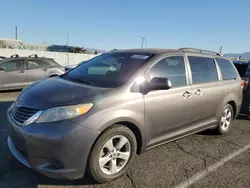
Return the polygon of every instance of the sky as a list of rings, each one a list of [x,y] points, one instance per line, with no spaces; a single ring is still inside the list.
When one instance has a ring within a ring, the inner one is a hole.
[[[69,45],[73,45],[106,50],[132,48],[140,48],[142,37],[146,37],[146,44],[148,48],[169,48],[192,47],[218,51],[221,45],[224,52],[240,53],[250,51],[250,0],[101,0],[24,0],[1,0],[0,34],[0,38],[15,38],[15,26],[18,26],[18,38],[26,42],[33,43],[41,43],[65,45],[67,40],[67,34],[68,32]]]

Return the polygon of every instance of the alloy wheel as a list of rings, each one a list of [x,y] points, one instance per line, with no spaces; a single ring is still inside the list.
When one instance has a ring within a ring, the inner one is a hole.
[[[130,142],[125,136],[121,135],[117,135],[109,139],[104,145],[101,150],[99,157],[99,166],[103,173],[107,174],[108,175],[112,175],[118,173],[127,163],[131,155],[131,146]]]
[[[231,123],[232,119],[232,113],[229,108],[226,108],[223,113],[223,117],[222,115],[220,125],[222,130],[225,131],[228,129]]]

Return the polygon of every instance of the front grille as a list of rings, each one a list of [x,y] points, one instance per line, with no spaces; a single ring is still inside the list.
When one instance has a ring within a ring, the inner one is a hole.
[[[38,110],[24,107],[18,107],[15,105],[14,105],[11,111],[13,117],[17,122],[22,124],[23,123],[31,117],[36,113],[38,112]]]

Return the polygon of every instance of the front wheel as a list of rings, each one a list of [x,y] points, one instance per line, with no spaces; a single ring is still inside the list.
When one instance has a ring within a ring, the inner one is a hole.
[[[221,135],[224,135],[225,134],[230,130],[233,119],[233,116],[234,114],[232,106],[230,104],[226,104],[223,110],[223,111],[220,121],[220,122],[217,128],[216,127],[216,132]]]
[[[88,170],[91,176],[97,181],[101,183],[104,183],[112,181],[120,177],[125,174],[135,157],[137,148],[137,144],[135,136],[132,131],[128,128],[122,125],[115,125],[103,133],[96,142],[90,155],[88,166]]]

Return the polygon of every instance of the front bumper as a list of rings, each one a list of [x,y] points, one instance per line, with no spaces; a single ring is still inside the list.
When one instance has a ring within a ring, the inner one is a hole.
[[[26,166],[35,170],[49,177],[61,179],[75,179],[82,178],[84,175],[88,157],[91,148],[95,140],[98,136],[98,132],[84,126],[80,126],[68,120],[58,122],[46,123],[33,124],[26,126],[22,126],[15,124],[10,115],[8,114],[10,132],[10,136],[8,138],[8,145],[11,152],[16,159]]]

